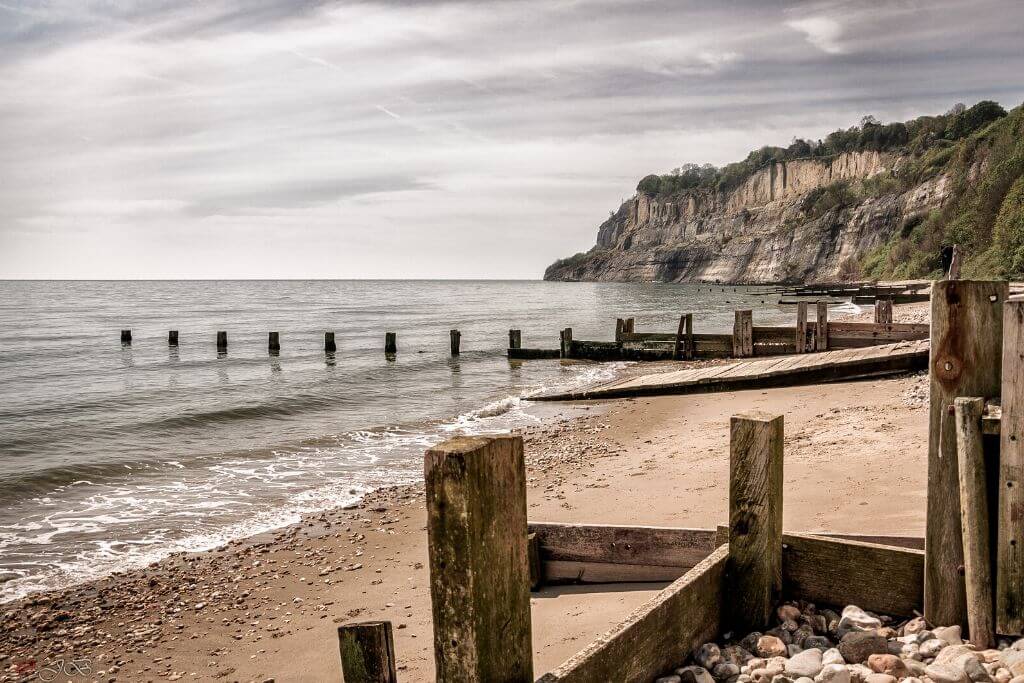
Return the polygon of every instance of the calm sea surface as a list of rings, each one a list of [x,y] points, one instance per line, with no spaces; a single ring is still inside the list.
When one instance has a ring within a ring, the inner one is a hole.
[[[228,540],[296,521],[304,513],[351,502],[372,488],[418,478],[423,449],[454,433],[510,429],[552,417],[517,397],[546,388],[565,387],[612,377],[622,365],[563,364],[556,360],[510,363],[504,356],[508,328],[522,328],[524,347],[558,347],[558,330],[571,325],[576,339],[611,340],[616,317],[636,317],[638,330],[674,331],[680,312],[694,312],[697,332],[731,331],[733,308],[752,307],[759,325],[789,321],[796,313],[773,305],[778,298],[759,288],[701,291],[694,285],[454,281],[245,281],[9,282],[0,282],[0,601],[147,563],[175,551],[206,549]],[[398,357],[389,361],[383,354],[384,331],[398,332]],[[448,329],[462,331],[462,356],[450,358]],[[338,350],[332,357],[323,352],[323,332],[336,331]],[[267,352],[267,331],[281,332],[280,355]],[[228,353],[219,355],[214,344],[217,330],[228,331]],[[121,347],[120,329],[132,328],[133,345]],[[169,329],[180,330],[179,348],[167,347]]]

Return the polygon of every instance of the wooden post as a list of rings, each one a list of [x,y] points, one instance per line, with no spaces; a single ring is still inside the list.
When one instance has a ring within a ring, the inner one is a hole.
[[[733,335],[733,356],[738,357],[748,357],[753,356],[752,319],[752,310],[736,310],[735,315]]]
[[[452,357],[460,355],[460,349],[461,335],[460,331],[456,329],[452,329],[450,332],[450,349]]]
[[[826,351],[828,348],[828,307],[827,302],[818,301],[817,304],[815,332],[815,342],[814,347],[816,351]]]
[[[801,354],[807,352],[807,315],[808,309],[807,302],[798,302],[796,328],[796,353]]]
[[[967,620],[958,464],[953,400],[959,396],[995,397],[1000,392],[1002,333],[1002,305],[1008,294],[1008,282],[938,281],[932,285],[931,313],[929,445],[924,604],[926,621],[935,624],[967,626]]]
[[[543,585],[543,565],[541,560],[539,540],[536,533],[529,533],[527,537],[528,547],[528,555],[531,592],[536,591]]]
[[[131,345],[132,341],[132,331],[129,329],[122,329],[120,335],[121,343],[124,345]]]
[[[630,317],[624,320],[624,332],[631,334],[635,333],[635,318]]]
[[[343,678],[345,683],[397,683],[392,625],[390,621],[371,621],[338,626],[338,636]]]
[[[1024,302],[1016,298],[1004,304],[1002,339],[1002,365],[1003,371],[1001,401],[1002,411],[999,459],[998,518],[996,561],[996,630],[999,634],[1018,636],[1024,632],[1024,445],[1024,343]],[[994,335],[996,330],[984,330]]]
[[[683,351],[686,317],[684,314],[679,320],[678,326],[673,348],[672,360],[680,360],[683,356]]]
[[[686,360],[692,360],[696,354],[693,333],[693,314],[685,314],[685,335],[684,356]]]
[[[509,349],[521,349],[521,330],[517,329],[509,329]]]
[[[337,350],[335,338],[335,332],[325,332],[324,339],[324,349],[326,353],[333,353]]]
[[[268,351],[271,353],[276,353],[280,351],[280,339],[279,332],[270,332],[268,340]]]
[[[491,437],[457,437],[427,451],[425,459],[426,500],[436,676],[439,682],[486,681],[533,682],[525,477],[522,437],[506,435]]]
[[[618,318],[616,319],[615,342],[622,342],[622,336],[625,330],[625,323],[624,319]]]
[[[736,633],[745,633],[763,628],[769,624],[782,590],[783,416],[751,410],[732,417],[730,436],[729,545],[726,595],[728,595],[729,625]]]
[[[395,332],[386,332],[385,337],[385,354],[397,354],[397,336]]]
[[[168,333],[168,345],[172,347],[178,347],[178,330],[170,330]]]
[[[892,324],[893,308],[892,310],[893,304],[892,299],[877,299],[875,302],[875,309],[874,322],[878,324]]]
[[[216,345],[218,351],[226,351],[228,343],[227,340],[227,331],[218,331],[216,334]]]
[[[981,420],[984,409],[984,399],[959,397],[954,399],[962,530],[966,592],[970,642],[980,649],[987,649],[995,646],[993,606],[993,589],[991,575],[991,556],[989,550],[989,514],[986,469],[981,428]]]
[[[560,332],[560,358],[571,358],[572,336],[572,328],[566,328]]]

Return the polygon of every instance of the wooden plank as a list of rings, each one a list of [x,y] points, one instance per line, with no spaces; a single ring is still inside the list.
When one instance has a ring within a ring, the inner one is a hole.
[[[798,303],[795,337],[796,353],[802,354],[807,352],[807,302],[803,301]]]
[[[954,402],[956,414],[956,430],[964,562],[968,620],[970,641],[981,650],[995,646],[993,602],[993,587],[991,577],[991,559],[989,551],[989,513],[986,470],[980,421],[984,410],[984,398],[957,397]]]
[[[1001,430],[999,455],[998,520],[996,562],[996,631],[1004,635],[1021,635],[1024,630],[1024,446],[1024,336],[1024,302],[1016,299],[1004,303],[1001,360],[1004,371],[1001,390]]]
[[[591,562],[583,562],[564,560],[542,560],[546,584],[605,584],[628,583],[666,583],[674,581],[695,565],[688,567],[669,565],[630,564]]]
[[[695,356],[695,350],[693,328],[693,314],[686,314],[685,319],[684,342],[684,356],[686,360],[692,360]]]
[[[829,539],[807,534],[786,534],[783,538],[783,593],[786,598],[807,600],[821,605],[844,606],[852,603],[876,613],[910,617],[923,608],[924,551],[847,540]]]
[[[388,621],[371,621],[343,625],[338,628],[338,634],[342,673],[345,683],[397,683],[392,624]]]
[[[700,562],[714,547],[714,531],[707,529],[687,529],[662,527],[530,522],[529,531],[537,535],[542,557],[546,562],[559,561],[590,562],[608,564],[634,564],[672,566],[689,568]]]
[[[928,489],[926,531],[925,617],[931,623],[967,627],[966,596],[961,569],[964,562],[960,513],[959,479],[953,400],[959,396],[996,396],[1000,390],[1002,331],[1002,305],[1008,295],[1008,282],[943,281],[934,283],[931,307],[932,338],[931,336]]]
[[[539,540],[536,534],[531,532],[527,537],[528,556],[531,592],[537,591],[544,583],[545,576],[543,564],[541,558],[541,552]]]
[[[827,350],[829,346],[829,338],[828,307],[826,302],[818,302],[817,307],[817,314],[815,324],[815,351],[822,351]]]
[[[733,347],[733,356],[741,358],[753,356],[753,331],[752,310],[736,310],[734,313],[734,326],[732,343]]]
[[[727,576],[728,613],[727,622],[732,629],[744,633],[763,628],[770,623],[782,589],[783,439],[783,416],[751,411],[732,416],[730,424],[729,553]]]
[[[672,356],[674,360],[680,360],[683,356],[684,337],[686,322],[686,316],[682,315],[679,320],[676,336],[674,341],[673,356]]]
[[[525,477],[522,437],[504,435],[492,437],[457,437],[426,451],[424,466],[426,488],[428,540],[436,673],[439,681],[503,680],[524,682],[533,681]]]
[[[714,639],[721,633],[720,618],[723,607],[723,584],[728,548],[722,545],[703,561],[632,613],[622,622],[553,671],[539,678],[537,683],[593,683],[597,681],[613,681],[625,683],[646,683],[668,670],[681,665],[704,643]]]

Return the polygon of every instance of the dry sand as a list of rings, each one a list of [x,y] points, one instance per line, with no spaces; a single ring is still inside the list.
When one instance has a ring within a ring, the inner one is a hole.
[[[0,616],[0,680],[24,680],[32,664],[61,657],[87,663],[91,674],[66,680],[133,681],[194,680],[237,681],[340,681],[335,625],[350,620],[385,619],[393,621],[401,680],[422,681],[433,679],[429,591],[422,491],[416,487],[376,493],[355,509],[329,511],[281,531],[205,553],[175,556],[146,569],[1,606]],[[585,417],[526,432],[529,518],[547,521],[711,527],[726,521],[728,474],[728,419],[734,413],[755,408],[786,415],[785,526],[788,530],[923,535],[927,447],[927,377],[916,375],[875,381],[691,396],[623,400],[594,405]],[[555,667],[658,591],[659,583],[616,587],[570,586],[546,588],[532,598],[536,674]],[[897,320],[917,315],[919,307],[898,308]]]

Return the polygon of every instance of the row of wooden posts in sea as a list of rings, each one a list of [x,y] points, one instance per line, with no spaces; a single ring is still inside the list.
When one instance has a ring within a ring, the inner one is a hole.
[[[787,533],[783,527],[785,447],[784,416],[760,412],[737,413],[730,419],[728,525],[705,529],[530,521],[528,515],[523,443],[521,436],[459,437],[427,450],[424,463],[435,673],[440,683],[499,680],[520,683],[648,682],[687,662],[703,644],[726,635],[766,630],[781,599],[831,606],[851,605],[900,620],[922,615],[930,626],[959,625],[977,651],[995,647],[998,636],[1024,636],[1024,530],[1019,515],[1024,505],[1024,298],[1010,299],[1006,282],[943,281],[932,304],[929,412],[927,494],[924,538],[869,534]],[[627,591],[642,582],[671,582],[607,632],[556,668],[535,677],[530,592],[547,583],[590,583],[592,590]],[[341,667],[346,683],[395,683],[397,670],[391,622],[346,623],[338,628]]]
[[[522,332],[518,329],[509,329],[507,354],[510,359],[562,358],[596,360],[630,359],[635,360],[687,360],[704,357],[746,357],[779,353],[799,353],[923,338],[927,326],[901,326],[892,324],[892,300],[878,300],[875,305],[875,324],[828,323],[828,303],[818,301],[816,321],[808,322],[808,302],[801,302],[797,308],[796,327],[754,327],[752,310],[736,310],[733,335],[693,334],[693,314],[681,315],[676,333],[636,333],[635,318],[616,319],[615,342],[574,341],[572,327],[561,330],[559,349],[522,348]],[[457,328],[449,331],[450,352],[452,356],[460,356],[462,334]],[[385,332],[384,351],[388,356],[397,354],[397,332]],[[281,352],[281,332],[268,332],[268,350],[272,355]],[[335,332],[324,332],[323,350],[327,353],[337,353]],[[217,331],[215,344],[218,352],[226,353],[228,348],[227,331]],[[169,330],[168,347],[179,347],[179,330]],[[121,345],[131,346],[133,341],[131,329],[122,329]]]

